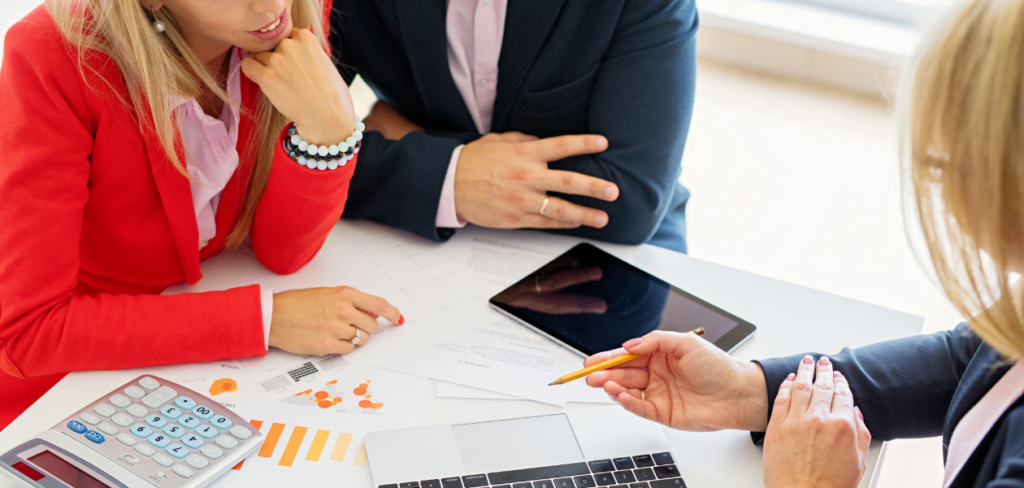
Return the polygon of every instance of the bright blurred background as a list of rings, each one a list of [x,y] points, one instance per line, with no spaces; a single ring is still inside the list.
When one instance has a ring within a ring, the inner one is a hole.
[[[898,149],[898,129],[891,106],[894,83],[912,54],[924,28],[948,0],[697,0],[702,22],[698,40],[700,60],[695,111],[683,162],[682,182],[694,193],[688,211],[688,238],[692,256],[925,317],[924,333],[951,328],[961,319],[929,275],[922,253],[913,251],[904,228]],[[890,442],[877,487],[941,486],[942,469],[940,438]],[[40,0],[0,0],[0,34],[38,4]],[[357,82],[352,91],[359,111],[365,113],[375,98],[365,84]]]

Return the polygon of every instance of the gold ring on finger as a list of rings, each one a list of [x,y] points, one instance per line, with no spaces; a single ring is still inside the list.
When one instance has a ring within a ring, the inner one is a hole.
[[[538,213],[543,216],[545,216],[546,207],[547,207],[550,201],[550,197],[545,197],[545,198],[540,209]]]
[[[644,401],[646,400],[646,391],[645,389],[641,389],[641,400]]]
[[[350,341],[355,345],[359,345],[360,341],[360,330],[359,328],[355,328],[355,334],[352,340]]]

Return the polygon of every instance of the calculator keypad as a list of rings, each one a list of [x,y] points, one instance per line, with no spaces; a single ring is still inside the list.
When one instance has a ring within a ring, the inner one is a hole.
[[[99,404],[94,407],[94,412],[101,417],[108,418],[115,414],[116,410],[109,404],[103,403],[104,404]]]
[[[111,416],[111,421],[117,425],[121,427],[126,427],[134,423],[133,419],[127,415],[123,413],[118,413],[112,417]]]
[[[146,417],[146,423],[154,429],[160,429],[166,426],[167,422],[164,417],[156,414],[151,414]]]
[[[215,403],[198,404],[193,398],[209,401],[206,397],[174,383],[163,385],[154,377],[145,376],[100,398],[59,425],[58,429],[82,442],[108,458],[116,460],[150,482],[170,488],[179,488],[201,473],[199,480],[208,484],[207,477],[224,469],[227,463],[235,464],[241,459],[238,451],[252,436],[262,436],[247,423],[233,416]],[[245,444],[244,454],[250,452],[254,445]]]

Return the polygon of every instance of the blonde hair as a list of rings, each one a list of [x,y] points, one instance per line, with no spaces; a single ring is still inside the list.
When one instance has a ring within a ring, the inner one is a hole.
[[[1021,306],[1020,274],[1024,263],[1024,0],[967,0],[954,9],[924,44],[910,71],[902,110],[905,116],[904,153],[916,208],[936,273],[944,290],[978,336],[1012,362],[1024,358],[1024,317]]]
[[[146,10],[138,0],[45,0],[47,10],[66,39],[76,48],[79,69],[84,70],[87,65],[84,61],[89,51],[101,52],[112,58],[119,68],[128,91],[128,100],[121,100],[136,110],[140,127],[150,123],[174,166],[185,178],[189,177],[184,162],[179,159],[176,147],[181,147],[179,108],[171,106],[173,94],[195,99],[208,90],[225,103],[230,103],[225,89],[220,87],[207,68],[183,39],[175,21],[163,7],[154,14]],[[249,234],[259,199],[266,186],[272,164],[278,132],[289,122],[261,92],[256,108],[256,131],[252,139],[241,146],[255,148],[255,155],[248,151],[239,155],[243,164],[250,158],[255,157],[255,164],[250,174],[245,197],[234,226],[225,242],[229,248],[239,246]],[[295,26],[311,25],[314,33],[326,49],[327,45],[323,25],[322,0],[295,0],[289,13]],[[158,33],[152,26],[154,16],[166,25],[165,33]],[[147,112],[152,120],[142,120]]]

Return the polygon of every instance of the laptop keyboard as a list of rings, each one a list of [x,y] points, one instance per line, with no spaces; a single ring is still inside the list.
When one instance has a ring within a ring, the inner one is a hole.
[[[686,488],[670,452],[653,454],[644,454],[627,457],[522,469],[439,479],[404,482],[396,484],[381,485],[377,488],[596,488],[600,487],[621,488]]]

